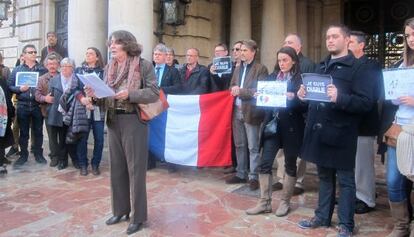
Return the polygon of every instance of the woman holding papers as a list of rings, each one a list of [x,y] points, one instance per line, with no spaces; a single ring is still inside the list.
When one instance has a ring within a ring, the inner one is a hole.
[[[387,101],[384,105],[381,131],[385,133],[385,140],[388,146],[387,153],[387,188],[389,201],[391,209],[391,213],[394,220],[394,228],[392,232],[389,236],[397,237],[398,236],[408,236],[410,232],[410,221],[411,223],[411,236],[414,236],[414,232],[412,218],[412,207],[410,198],[410,194],[412,189],[412,181],[402,174],[401,168],[405,166],[410,169],[412,168],[409,163],[404,163],[403,160],[406,159],[412,160],[414,156],[412,144],[414,131],[414,94],[403,96],[392,102],[392,104]],[[414,68],[414,18],[409,18],[404,25],[404,50],[403,59],[397,63],[396,67],[403,68]],[[412,77],[406,79],[414,80],[414,74]],[[394,137],[394,144],[391,142]],[[400,164],[404,165],[401,167]]]
[[[290,201],[296,181],[296,162],[302,143],[304,128],[304,115],[306,109],[297,98],[296,94],[302,82],[299,69],[299,59],[294,49],[290,47],[282,47],[277,53],[277,64],[273,73],[268,76],[267,80],[272,81],[277,81],[283,83],[287,83],[286,104],[286,108],[274,108],[267,111],[264,122],[264,128],[271,120],[276,121],[277,125],[276,133],[272,134],[265,133],[266,128],[262,130],[261,137],[262,156],[261,163],[259,167],[260,195],[260,200],[256,206],[246,211],[247,214],[252,215],[271,212],[272,182],[272,167],[277,151],[283,148],[285,153],[285,176],[281,201],[275,215],[280,216],[286,215],[289,211]]]
[[[93,159],[91,160],[92,172],[95,176],[100,174],[99,166],[101,161],[103,148],[104,144],[104,125],[105,115],[104,106],[103,100],[94,100],[93,110],[88,110],[87,114],[89,122],[89,132],[92,128],[94,139]],[[85,60],[80,67],[76,68],[75,73],[80,74],[85,74],[96,73],[102,80],[104,72],[103,69],[105,65],[103,59],[101,52],[97,48],[93,47],[89,47],[86,51]],[[89,135],[88,131],[81,139],[78,144],[77,151],[79,159],[80,171],[80,175],[85,176],[88,174],[87,142]]]
[[[147,218],[146,175],[148,148],[148,128],[146,123],[140,120],[138,104],[145,104],[155,102],[159,96],[159,90],[156,84],[155,75],[152,63],[140,57],[142,49],[132,34],[127,31],[120,30],[112,33],[109,38],[108,44],[112,57],[105,70],[105,75],[104,79],[108,86],[114,90],[116,96],[106,98],[108,135],[111,183],[112,210],[113,216],[106,221],[107,225],[117,224],[122,220],[131,217],[130,223],[127,229],[127,235],[138,231]],[[94,96],[93,89],[85,88],[87,95]]]

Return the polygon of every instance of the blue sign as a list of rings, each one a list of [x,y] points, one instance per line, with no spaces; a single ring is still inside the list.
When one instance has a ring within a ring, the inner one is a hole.
[[[326,102],[330,102],[330,99],[327,94],[327,86],[331,84],[332,84],[332,78],[331,76],[327,74],[307,73],[303,73],[302,75],[301,73],[303,84],[304,85],[306,90],[306,94],[305,99],[308,100],[321,101]]]

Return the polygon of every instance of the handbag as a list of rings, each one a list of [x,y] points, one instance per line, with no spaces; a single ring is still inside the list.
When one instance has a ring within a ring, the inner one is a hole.
[[[389,129],[385,132],[384,136],[384,140],[387,145],[392,147],[396,147],[397,143],[397,141],[398,137],[402,130],[401,125],[400,125],[393,123]]]
[[[160,89],[159,97],[157,101],[152,103],[144,104],[138,104],[139,107],[140,119],[144,121],[149,121],[160,114],[167,109],[168,109],[169,105],[167,101],[167,99],[162,89]]]
[[[270,137],[276,135],[277,131],[277,121],[278,119],[276,114],[274,114],[273,120],[272,118],[269,122],[268,121],[264,127],[263,134],[265,138]]]

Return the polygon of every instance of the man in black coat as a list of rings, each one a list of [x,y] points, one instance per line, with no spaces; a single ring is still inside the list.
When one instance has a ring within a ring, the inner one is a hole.
[[[180,84],[181,89],[177,90],[176,86],[173,91],[171,91],[172,94],[176,94],[197,95],[209,93],[211,92],[212,85],[209,72],[206,66],[200,65],[198,61],[199,59],[199,50],[196,48],[189,48],[186,53],[186,62],[180,70],[179,69],[180,75]]]
[[[228,90],[232,76],[235,67],[236,66],[232,65],[232,70],[228,73],[216,73],[216,66],[214,66],[211,62],[208,66],[210,73],[212,84],[211,92],[219,91]],[[214,56],[215,58],[220,57],[227,57],[228,55],[228,50],[226,45],[222,43],[215,45],[214,52]]]
[[[20,127],[20,134],[19,143],[21,150],[20,157],[15,161],[14,165],[15,167],[23,165],[28,160],[28,150],[29,130],[32,128],[34,136],[34,143],[33,147],[35,159],[38,163],[45,164],[47,162],[43,156],[43,151],[42,147],[43,139],[43,117],[38,103],[35,99],[35,95],[36,87],[30,87],[27,85],[16,85],[17,73],[20,72],[37,72],[39,77],[48,71],[36,61],[36,56],[37,52],[34,45],[29,44],[24,46],[22,51],[24,59],[24,63],[13,69],[8,81],[8,86],[12,93],[16,94],[17,102],[17,111],[16,111],[18,123]]]
[[[331,102],[309,101],[309,106],[301,157],[306,160],[316,164],[320,182],[318,206],[314,217],[308,220],[302,220],[297,224],[302,228],[315,228],[323,226],[330,226],[334,208],[336,189],[336,179],[338,179],[340,190],[338,202],[338,236],[352,236],[354,226],[355,196],[356,191],[355,184],[355,158],[359,124],[363,114],[371,110],[374,104],[373,88],[376,82],[372,80],[364,80],[368,77],[367,72],[361,65],[360,61],[356,59],[348,49],[350,34],[349,29],[342,25],[334,25],[329,27],[326,33],[326,47],[330,54],[319,66],[316,72],[330,75],[333,79],[332,84],[327,86],[326,94]],[[298,98],[305,99],[306,91],[303,84],[298,92]]]
[[[43,65],[44,61],[44,60],[49,53],[51,52],[55,52],[59,54],[62,58],[64,58],[68,56],[68,52],[66,48],[63,46],[59,44],[56,32],[50,31],[52,32],[48,32],[46,36],[47,37],[48,45],[44,47],[41,51],[41,57],[40,64]]]
[[[364,48],[366,44],[366,37],[364,33],[359,31],[352,31],[350,39],[349,48],[356,58],[360,60],[364,69],[369,70],[368,77],[364,80],[371,80],[375,82],[375,87],[372,88],[374,95],[374,100],[377,102],[368,113],[364,114],[363,118],[359,127],[357,150],[356,158],[355,171],[356,197],[355,214],[361,214],[366,213],[372,210],[375,206],[375,168],[374,164],[375,158],[375,152],[374,148],[375,142],[375,137],[378,136],[380,123],[379,116],[379,108],[378,103],[383,90],[382,81],[382,72],[380,64],[377,61],[369,59],[364,53]]]

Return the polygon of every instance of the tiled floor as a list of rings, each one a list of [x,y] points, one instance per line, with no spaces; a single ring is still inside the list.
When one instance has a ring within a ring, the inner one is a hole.
[[[312,230],[302,230],[295,225],[302,218],[311,217],[317,200],[317,181],[313,166],[309,168],[306,178],[306,193],[293,198],[293,211],[286,217],[279,218],[272,214],[249,216],[244,213],[246,209],[255,205],[257,199],[251,195],[245,195],[238,191],[242,185],[226,185],[224,181],[226,177],[221,169],[198,169],[187,167],[180,167],[176,173],[169,173],[164,165],[147,173],[147,184],[149,219],[143,229],[133,236],[215,236],[219,237],[230,236],[284,236],[288,237],[311,236],[336,236],[335,227]],[[41,236],[95,236],[99,237],[110,236],[126,236],[127,221],[111,226],[106,226],[104,221],[111,216],[108,163],[105,149],[101,175],[81,177],[73,167],[60,171],[56,169],[36,164],[33,158],[18,171],[9,167],[9,173],[0,179],[0,236],[20,236],[24,237]],[[356,236],[373,237],[385,236],[392,230],[392,222],[389,213],[384,182],[383,166],[378,161],[378,204],[376,210],[368,214],[356,216]],[[281,192],[274,192],[272,205],[274,209],[278,206]],[[336,213],[333,223],[337,223]]]

